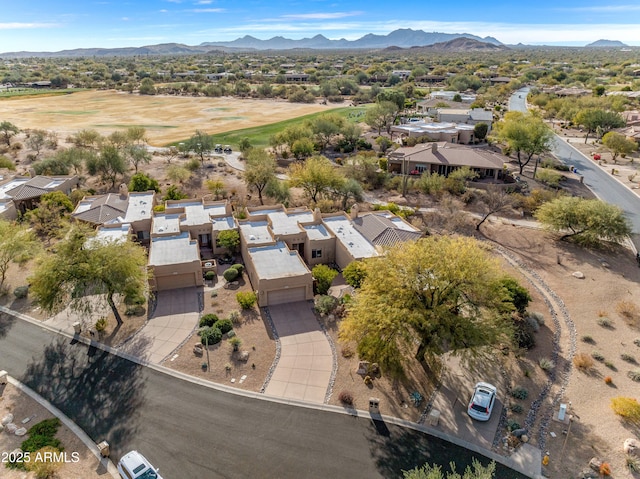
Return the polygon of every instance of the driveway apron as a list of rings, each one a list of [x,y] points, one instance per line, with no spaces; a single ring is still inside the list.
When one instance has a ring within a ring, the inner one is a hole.
[[[280,358],[265,391],[267,395],[316,403],[324,403],[331,377],[334,362],[332,350],[328,340],[321,328],[308,302],[298,302],[268,307],[269,311],[280,340],[281,348]]]

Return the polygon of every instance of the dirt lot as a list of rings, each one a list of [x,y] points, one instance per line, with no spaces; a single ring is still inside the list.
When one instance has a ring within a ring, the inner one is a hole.
[[[78,437],[63,425],[58,430],[56,436],[61,442],[67,454],[68,460],[58,472],[56,477],[65,478],[102,479],[111,477],[92,453],[86,447]],[[19,427],[23,427],[22,419],[32,417],[30,421],[24,425],[27,429],[40,421],[53,417],[47,410],[12,385],[0,386],[0,418],[9,413],[13,414],[15,423]],[[0,453],[4,452],[8,453],[19,447],[22,442],[28,436],[20,437],[3,432],[0,435]],[[36,477],[34,472],[29,473],[19,470],[8,470],[3,463],[0,467],[0,476],[4,479],[32,479]],[[79,461],[74,463],[72,453],[77,453]]]
[[[285,101],[224,98],[179,97],[167,96],[147,96],[111,91],[87,91],[59,96],[38,96],[27,98],[13,98],[0,101],[0,118],[16,125],[20,128],[54,130],[63,138],[82,129],[94,129],[103,135],[132,126],[145,127],[151,146],[161,146],[190,137],[197,129],[211,134],[263,125],[333,108],[325,105],[292,103]]]

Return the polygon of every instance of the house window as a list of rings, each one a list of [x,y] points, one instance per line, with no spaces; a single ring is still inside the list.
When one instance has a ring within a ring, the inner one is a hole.
[[[322,256],[322,250],[320,249],[313,249],[312,252],[311,257],[314,258],[321,258]]]
[[[138,233],[137,231],[137,236],[138,240],[143,241],[141,240],[146,240],[150,238],[150,232],[148,231],[139,231]]]

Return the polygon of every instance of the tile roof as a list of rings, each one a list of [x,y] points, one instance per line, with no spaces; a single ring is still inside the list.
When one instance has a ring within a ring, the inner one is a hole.
[[[403,147],[399,148],[389,155],[389,160],[401,161],[406,158],[415,163],[437,164],[457,166],[468,166],[472,168],[485,168],[494,169],[503,167],[504,161],[501,157],[495,154],[487,152],[477,148],[471,148],[449,143],[424,143],[411,147]]]
[[[93,196],[87,197],[78,204],[72,216],[77,219],[91,223],[98,224],[103,224],[118,218],[125,219],[128,203],[127,198],[115,193],[110,193],[105,195]]]
[[[19,185],[12,189],[5,192],[6,196],[9,196],[15,200],[22,200],[36,198],[44,194],[55,191],[58,186],[74,178],[73,176],[57,177],[42,176],[38,175]]]
[[[356,218],[353,221],[354,226],[358,232],[374,245],[385,246],[390,246],[400,242],[419,239],[423,234],[419,231],[408,228],[401,228],[393,221],[384,215],[372,213],[363,215]]]

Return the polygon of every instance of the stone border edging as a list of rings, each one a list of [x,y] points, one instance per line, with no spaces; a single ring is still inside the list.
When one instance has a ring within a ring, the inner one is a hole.
[[[57,418],[78,437],[114,479],[120,479],[120,475],[112,460],[109,458],[102,457],[96,443],[76,424],[60,410],[30,388],[11,376],[7,376],[8,382],[35,401],[41,406],[46,409]]]
[[[268,371],[262,386],[260,390],[260,393],[264,394],[268,385],[279,362],[281,355],[281,344],[278,332],[273,321],[268,307],[262,308],[265,317],[273,334],[276,348],[274,359]]]

